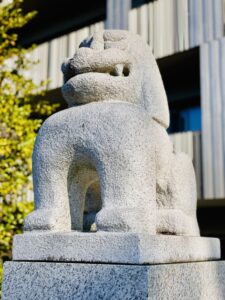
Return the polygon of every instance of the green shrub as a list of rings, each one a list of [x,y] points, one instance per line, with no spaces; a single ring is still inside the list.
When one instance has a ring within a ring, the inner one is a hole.
[[[47,82],[43,82],[39,85],[35,84],[31,78],[27,78],[24,74],[32,68],[35,62],[31,61],[28,54],[33,48],[27,49],[23,48],[19,43],[17,33],[18,29],[24,26],[28,21],[34,17],[34,12],[24,14],[21,8],[22,0],[13,0],[7,5],[2,5],[0,0],[0,96],[0,170],[0,200],[6,203],[19,201],[18,199],[26,201],[27,191],[31,189],[31,182],[30,178],[31,172],[31,156],[34,142],[37,131],[42,123],[44,118],[51,114],[57,106],[50,103],[44,99],[37,101],[37,97],[40,99],[45,93]]]
[[[12,0],[10,3],[0,0],[0,102],[0,202],[0,289],[1,287],[2,265],[5,260],[11,259],[12,236],[21,232],[24,218],[33,209],[33,203],[26,202],[27,192],[32,189],[30,177],[32,170],[31,155],[36,134],[44,119],[56,109],[58,105],[54,105],[46,101],[43,97],[45,93],[46,85],[46,81],[36,85],[32,79],[25,78],[24,74],[33,67],[34,62],[30,61],[28,53],[34,49],[33,45],[28,49],[23,48],[19,43],[18,36],[18,29],[22,27],[35,16],[36,12],[23,13],[22,8],[23,0]],[[42,95],[42,101],[37,99],[37,95],[39,99]]]
[[[33,210],[33,202],[16,202],[18,203],[0,204],[0,285],[1,287],[2,271],[3,262],[11,259],[12,255],[11,251],[12,245],[13,236],[22,232],[22,229],[25,216],[31,211]]]
[[[30,61],[28,53],[34,49],[33,45],[27,50],[19,44],[18,35],[18,29],[22,27],[35,16],[36,12],[23,13],[22,8],[23,0],[13,0],[8,3],[0,0],[0,102],[0,202],[0,280],[1,282],[2,265],[5,260],[11,259],[12,236],[21,232],[24,218],[33,208],[33,204],[26,202],[27,192],[32,189],[30,177],[32,172],[31,155],[36,134],[44,118],[49,115],[55,110],[57,106],[47,102],[45,99],[38,101],[36,98],[44,95],[47,83],[43,82],[39,85],[36,85],[33,80],[25,77],[24,74],[33,67],[34,62]]]

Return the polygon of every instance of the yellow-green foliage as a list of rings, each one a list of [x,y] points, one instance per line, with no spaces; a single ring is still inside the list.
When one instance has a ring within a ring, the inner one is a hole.
[[[33,209],[33,202],[19,202],[17,203],[11,203],[10,205],[6,204],[1,205],[0,214],[0,251],[1,255],[0,260],[0,281],[1,283],[2,268],[2,264],[4,260],[12,259],[11,258],[11,253],[12,239],[14,235],[22,232],[22,228],[24,219],[27,214]]]
[[[0,1],[0,261],[11,258],[11,244],[13,235],[21,230],[21,226],[25,215],[30,211],[32,203],[22,203],[26,201],[27,191],[31,189],[31,156],[36,133],[42,122],[43,118],[52,113],[56,106],[50,105],[45,101],[37,101],[37,95],[43,96],[46,84],[42,83],[38,86],[34,84],[32,80],[25,78],[23,74],[32,66],[33,62],[29,61],[27,54],[33,47],[27,50],[20,46],[18,42],[16,31],[34,17],[35,13],[33,12],[24,15],[21,9],[22,0],[14,0],[9,4],[5,5]]]
[[[30,183],[29,176],[31,173],[31,155],[35,136],[37,130],[41,124],[43,115],[50,114],[54,108],[43,101],[41,102],[34,101],[34,97],[43,93],[45,82],[40,86],[35,85],[32,80],[26,79],[23,75],[26,70],[30,68],[32,63],[27,58],[27,51],[17,44],[17,35],[13,32],[16,28],[21,27],[34,16],[34,13],[28,13],[24,17],[20,7],[22,0],[14,0],[10,5],[0,7],[0,102],[0,167],[1,171],[0,178],[0,197],[5,201],[9,201],[21,199],[26,199],[26,190],[30,188]]]

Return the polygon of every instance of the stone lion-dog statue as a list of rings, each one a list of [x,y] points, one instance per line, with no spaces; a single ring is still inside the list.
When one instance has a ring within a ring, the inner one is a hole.
[[[45,121],[38,134],[33,153],[33,174],[35,205],[35,210],[27,216],[24,227],[25,231],[39,230],[58,231],[85,230],[84,223],[93,223],[96,231],[109,231],[143,233],[199,236],[199,230],[196,217],[196,187],[195,176],[191,160],[186,154],[175,152],[166,130],[169,125],[169,113],[166,95],[160,73],[150,47],[138,36],[125,31],[109,30],[95,33],[89,38],[83,41],[73,57],[65,60],[62,66],[64,77],[62,93],[70,108],[54,114]]]

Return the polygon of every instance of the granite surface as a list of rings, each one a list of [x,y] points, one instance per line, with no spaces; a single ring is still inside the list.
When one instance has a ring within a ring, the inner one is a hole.
[[[13,245],[13,260],[36,261],[59,261],[94,262],[117,263],[139,264],[152,263],[166,263],[175,262],[202,261],[211,260],[220,258],[220,244],[219,239],[213,238],[194,237],[184,236],[155,235],[143,234],[107,232],[86,233],[78,232],[61,233],[45,232],[28,232],[21,235],[15,235]]]
[[[5,262],[4,269],[3,300],[70,300],[74,299],[91,300],[109,300],[113,299],[118,300],[125,300],[132,299],[142,300],[146,299],[159,300],[225,300],[225,262],[220,261],[216,262],[206,262],[175,264],[138,266],[130,265],[96,264],[60,263],[28,262]]]
[[[159,70],[151,48],[140,36],[122,30],[106,30],[95,33],[83,41],[78,49],[74,49],[74,55],[66,59],[62,66],[64,81],[62,93],[70,108],[55,113],[45,120],[38,133],[33,152],[33,174],[35,210],[25,218],[24,231],[44,230],[65,232],[72,230],[84,231],[84,216],[87,191],[95,182],[101,191],[94,201],[101,204],[98,208],[88,212],[87,220],[94,222],[88,226],[98,231],[123,232],[193,236],[200,236],[196,215],[196,204],[197,200],[195,175],[191,159],[185,153],[176,153],[166,130],[169,125],[169,112],[167,98]]]

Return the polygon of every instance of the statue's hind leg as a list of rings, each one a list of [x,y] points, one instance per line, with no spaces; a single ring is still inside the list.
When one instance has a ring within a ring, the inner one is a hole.
[[[195,176],[191,160],[188,156],[183,153],[173,153],[170,159],[172,159],[168,182],[164,190],[157,184],[157,201],[159,206],[157,222],[157,234],[187,235],[192,236],[199,236],[199,231],[196,214],[197,197],[196,188]]]

